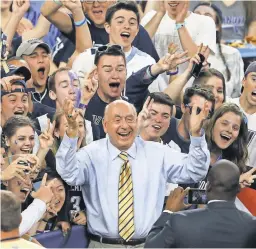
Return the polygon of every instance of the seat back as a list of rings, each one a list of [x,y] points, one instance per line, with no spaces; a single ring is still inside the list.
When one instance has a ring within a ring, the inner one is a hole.
[[[74,225],[73,227],[72,225],[69,235],[68,235],[64,237],[61,230],[52,231],[36,235],[35,237],[38,241],[40,243],[46,248],[87,248],[89,243],[88,239],[86,235],[86,231],[85,226]]]

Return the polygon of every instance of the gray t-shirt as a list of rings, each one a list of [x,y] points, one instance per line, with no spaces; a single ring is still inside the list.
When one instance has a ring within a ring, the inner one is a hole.
[[[213,2],[222,12],[223,19],[222,28],[222,39],[225,40],[237,40],[244,39],[244,37],[246,33],[246,13],[243,2],[242,1],[238,1],[234,2],[231,6],[227,6],[221,1],[213,1]]]

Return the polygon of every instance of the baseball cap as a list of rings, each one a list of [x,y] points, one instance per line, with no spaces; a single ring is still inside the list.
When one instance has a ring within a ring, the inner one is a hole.
[[[249,73],[254,72],[256,73],[256,61],[255,61],[251,63],[250,63],[245,72],[245,78]]]
[[[24,78],[25,82],[31,78],[31,73],[28,68],[27,68],[24,66],[17,67],[13,65],[8,65],[9,71],[7,74],[3,68],[1,68],[1,78],[14,75],[20,75],[20,74],[24,76]]]
[[[32,39],[25,41],[21,43],[16,52],[16,56],[21,57],[23,55],[31,55],[37,47],[41,47],[45,49],[49,55],[50,52],[51,54],[51,50],[47,43],[46,43],[39,39]]]
[[[249,73],[254,72],[256,72],[256,61],[252,62],[251,62],[247,68],[245,72],[244,77],[246,77]],[[244,88],[242,85],[241,89],[241,93],[243,93]]]

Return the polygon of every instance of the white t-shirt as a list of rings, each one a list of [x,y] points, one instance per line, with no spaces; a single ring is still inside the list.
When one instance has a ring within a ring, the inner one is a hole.
[[[252,114],[247,114],[243,109],[240,104],[239,98],[228,98],[227,101],[228,102],[234,103],[238,105],[241,109],[247,118],[248,120],[248,129],[256,132],[256,113]]]
[[[241,107],[239,100],[239,98],[233,98],[235,99],[228,98],[227,101],[228,102],[234,103],[238,105],[241,109],[247,118],[248,120],[248,130],[249,134],[248,149],[249,159],[247,163],[247,165],[251,166],[252,167],[256,167],[256,113],[250,115],[246,113],[245,112]]]
[[[145,67],[156,63],[154,59],[149,55],[147,53],[143,52],[138,49],[134,47],[130,50],[130,51],[125,53],[127,66],[127,79],[134,73]],[[72,69],[77,73],[79,77],[83,77],[84,73],[88,72],[94,65],[94,61],[96,49],[92,48],[93,49],[88,49],[84,52],[78,55],[73,64]],[[151,92],[154,91],[161,91],[161,86],[165,85],[163,78],[162,79],[161,75],[150,85],[149,89]]]
[[[216,29],[214,21],[210,17],[196,14],[195,13],[191,13],[185,20],[185,25],[192,39],[198,46],[202,43],[206,46],[207,44],[214,54],[216,51]],[[163,17],[153,38],[153,43],[161,59],[164,56],[168,53],[168,47],[171,42],[178,45],[178,51],[181,52],[183,51],[178,32],[175,25],[175,20],[171,19],[167,13]],[[144,26],[152,19],[157,12],[155,10],[151,10],[143,17],[141,21],[141,25]],[[185,63],[179,66],[179,71],[180,73],[184,72],[188,65],[188,63]],[[169,76],[163,74],[166,83],[166,87],[168,86]]]
[[[240,96],[242,83],[241,85],[241,83],[244,76],[244,65],[240,52],[235,48],[222,44],[221,45],[221,50],[231,74],[230,80],[228,82],[227,79],[226,67],[221,58],[218,47],[217,46],[217,51],[215,55],[210,54],[210,55],[207,61],[211,63],[211,68],[213,68],[221,72],[223,75],[225,79],[226,85],[226,96],[229,97],[235,98]]]

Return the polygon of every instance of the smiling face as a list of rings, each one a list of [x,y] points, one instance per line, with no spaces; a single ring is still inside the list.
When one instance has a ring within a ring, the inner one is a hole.
[[[216,24],[217,17],[215,11],[209,6],[200,5],[202,6],[198,6],[194,11],[194,13],[201,15],[203,15],[211,17],[214,21]]]
[[[246,99],[247,105],[251,107],[254,107],[256,111],[256,72],[251,72],[253,73],[249,73],[243,81],[243,85],[244,89],[242,95],[242,97]]]
[[[144,137],[144,133],[146,136],[148,141],[159,141],[160,137],[164,135],[168,128],[170,124],[171,112],[171,108],[170,106],[154,102],[150,111],[150,122],[149,126],[142,130],[142,137]]]
[[[138,22],[136,14],[132,11],[129,11],[122,9],[118,11],[113,15],[113,16],[110,24],[106,23],[105,28],[106,30],[109,35],[110,43],[113,44],[117,44],[123,47],[125,52],[129,51],[131,49],[131,45],[137,34],[139,30]]]
[[[95,79],[99,81],[99,87],[97,92],[103,101],[108,103],[113,100],[120,98],[122,92],[124,88],[126,81],[126,67],[124,59],[122,56],[117,56],[103,55],[99,60],[96,73],[95,75]]]
[[[104,27],[106,12],[108,8],[108,7],[115,3],[115,1],[89,1],[89,4],[87,1],[83,1],[85,2],[82,2],[83,9],[84,11],[97,27],[102,28]]]
[[[111,103],[108,107],[106,114],[103,121],[103,126],[104,130],[109,136],[111,143],[117,148],[122,151],[127,150],[131,147],[137,134],[137,116],[135,108],[132,107],[132,105],[124,101],[116,101],[118,102]]]
[[[45,49],[41,47],[37,47],[31,55],[23,55],[23,57],[28,64],[30,68],[33,80],[34,86],[40,88],[45,87],[47,82],[48,75],[50,70],[50,59],[49,55]]]
[[[76,99],[76,93],[78,92],[79,88],[80,85],[78,80],[73,80],[72,83],[68,73],[68,71],[60,71],[62,72],[58,72],[55,77],[55,85],[56,93],[52,91],[50,91],[50,98],[56,101],[57,107],[57,109],[61,109],[63,106],[64,102],[66,98],[71,99],[74,103],[75,105]]]
[[[34,146],[35,144],[35,140],[34,131],[32,127],[30,126],[25,126],[17,129],[15,133],[12,137],[6,139],[6,144],[9,148],[9,151],[13,154],[11,155],[20,154],[31,154]]]
[[[165,8],[168,13],[168,14],[171,18],[175,18],[178,12],[181,11],[180,6],[182,2],[183,1],[173,1],[165,0],[164,4],[165,6]]]
[[[66,196],[65,189],[62,181],[56,178],[55,183],[51,189],[52,189],[53,195],[52,202],[55,211],[59,212],[64,204]],[[54,180],[50,180],[46,182],[46,186],[47,185]]]
[[[215,109],[218,109],[224,102],[224,92],[223,83],[221,79],[215,76],[213,76],[208,79],[208,81],[204,84],[212,87],[212,91],[214,95],[215,99]]]
[[[23,92],[15,92],[2,96],[1,111],[1,121],[2,125],[11,117],[15,115],[20,115],[27,116],[28,112],[29,105],[28,98],[28,94]],[[20,85],[12,85],[12,90],[19,89],[24,89],[24,87]]]
[[[212,139],[219,148],[223,150],[224,149],[228,148],[238,137],[240,129],[241,121],[241,120],[240,116],[232,112],[228,112],[224,114],[218,119],[217,119],[212,132]]]
[[[4,185],[6,185],[7,190],[12,192],[12,193],[16,195],[16,196],[22,203],[25,202],[26,199],[30,193],[32,189],[32,183],[30,179],[29,175],[25,175],[24,178],[25,178],[25,182],[21,181],[20,179],[16,177],[12,179],[7,182],[4,183]]]

